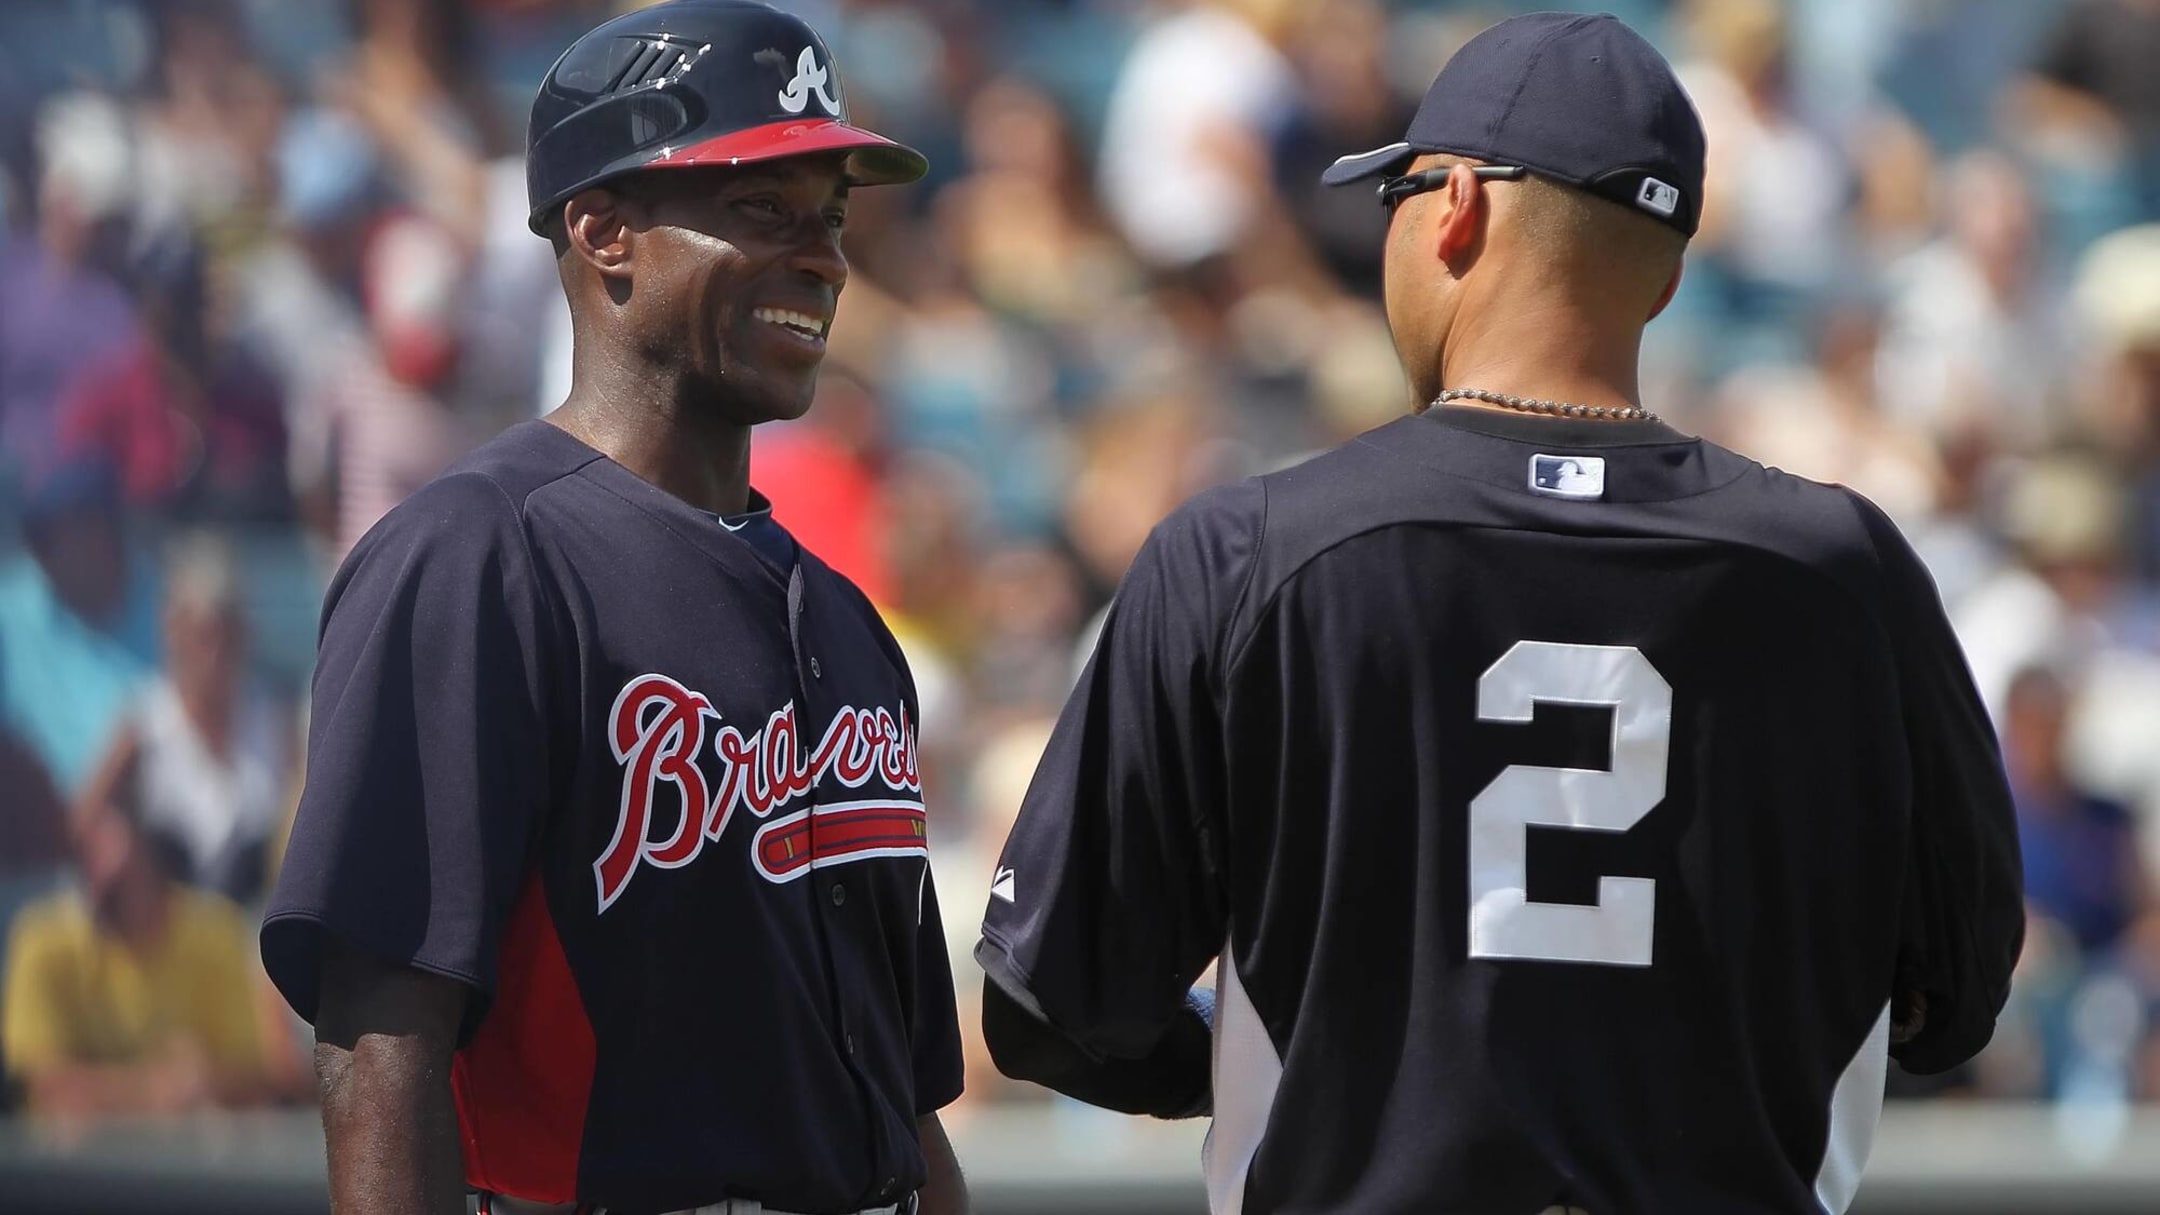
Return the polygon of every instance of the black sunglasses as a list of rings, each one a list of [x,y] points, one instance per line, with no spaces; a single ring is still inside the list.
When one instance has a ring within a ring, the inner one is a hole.
[[[1443,166],[1405,175],[1385,178],[1379,184],[1377,194],[1384,211],[1390,216],[1401,200],[1416,194],[1442,188],[1454,166]],[[1474,177],[1483,181],[1518,181],[1528,173],[1527,167],[1519,165],[1470,165]]]

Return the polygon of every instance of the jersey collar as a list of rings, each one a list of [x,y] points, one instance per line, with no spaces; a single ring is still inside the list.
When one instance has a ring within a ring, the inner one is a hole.
[[[1608,504],[1670,501],[1715,489],[1736,479],[1755,465],[1745,458],[1656,421],[1601,421],[1547,417],[1460,406],[1440,406],[1394,421],[1362,436],[1359,441],[1441,473],[1485,483],[1561,510]],[[1534,497],[1525,489],[1533,456],[1567,454],[1605,453],[1607,457],[1603,495],[1590,504]]]

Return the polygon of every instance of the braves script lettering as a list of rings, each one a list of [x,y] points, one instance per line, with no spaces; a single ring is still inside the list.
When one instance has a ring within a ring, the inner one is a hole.
[[[752,840],[753,863],[766,879],[783,883],[823,865],[881,856],[925,854],[923,816],[914,732],[906,710],[840,708],[813,748],[805,751],[793,701],[773,713],[751,734],[725,723],[710,731],[718,779],[710,782],[697,760],[705,752],[709,723],[721,720],[707,698],[663,674],[644,674],[624,685],[609,714],[610,750],[624,769],[616,829],[608,846],[593,864],[601,912],[618,899],[642,863],[666,870],[690,864],[708,841],[719,840],[739,807],[761,821],[808,793],[826,776],[845,789],[859,789],[877,777],[888,796],[821,805],[766,823]],[[655,798],[664,786],[672,786],[683,810],[668,835],[650,838]]]

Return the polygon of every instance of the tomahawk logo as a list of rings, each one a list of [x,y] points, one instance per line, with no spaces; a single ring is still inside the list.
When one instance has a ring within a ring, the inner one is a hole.
[[[778,95],[779,104],[790,114],[800,114],[806,110],[811,96],[815,96],[828,115],[837,116],[840,111],[839,102],[826,91],[830,71],[817,63],[814,47],[805,47],[798,58],[795,75]]]
[[[750,842],[752,865],[768,882],[788,883],[816,868],[879,857],[927,857],[926,832],[914,733],[906,710],[840,708],[813,748],[805,750],[792,701],[770,715],[749,735],[730,723],[707,729],[721,718],[707,697],[662,674],[645,674],[626,683],[609,711],[610,750],[623,769],[617,824],[609,843],[593,864],[599,911],[604,912],[619,898],[641,866],[677,869],[695,860],[707,842],[719,841],[738,808],[763,821]],[[864,797],[815,804],[775,818],[776,812],[800,800],[827,777],[844,790],[863,790]],[[710,734],[714,779],[699,765]]]

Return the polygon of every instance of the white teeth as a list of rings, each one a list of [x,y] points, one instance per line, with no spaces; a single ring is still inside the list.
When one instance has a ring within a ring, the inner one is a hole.
[[[820,318],[789,310],[769,308],[758,308],[753,311],[753,316],[758,320],[786,327],[811,337],[823,337],[829,322]]]

